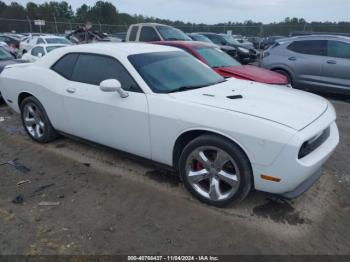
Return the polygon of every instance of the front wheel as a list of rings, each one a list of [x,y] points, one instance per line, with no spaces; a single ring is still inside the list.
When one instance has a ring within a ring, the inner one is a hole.
[[[31,96],[24,99],[21,104],[21,116],[23,125],[26,131],[31,138],[35,141],[41,143],[46,143],[51,141],[57,138],[58,134],[54,129],[41,103],[34,97]]]
[[[179,163],[179,170],[185,186],[197,199],[210,205],[218,206],[222,207],[236,201],[243,200],[248,194],[252,186],[252,173],[250,163],[248,159],[242,150],[238,146],[227,139],[212,135],[204,135],[193,140],[186,146],[181,155]]]
[[[273,71],[275,71],[275,72],[285,76],[287,79],[289,85],[293,85],[293,81],[291,76],[287,71],[279,69]]]

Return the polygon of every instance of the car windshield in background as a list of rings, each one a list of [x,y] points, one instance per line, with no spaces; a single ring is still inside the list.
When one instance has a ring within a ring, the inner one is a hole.
[[[224,78],[219,75],[214,71],[190,55],[184,52],[173,52],[160,52],[132,55],[127,58],[153,91],[157,93],[167,93],[184,91],[213,85],[225,81]]]
[[[205,36],[201,35],[197,34],[199,35],[191,35],[191,36],[195,41],[199,41],[203,42],[212,43],[212,41],[208,38]]]
[[[47,38],[45,39],[48,44],[71,44],[71,42],[64,38]]]
[[[2,47],[0,47],[0,60],[11,60],[15,58],[7,51]]]
[[[240,66],[241,64],[233,58],[226,53],[222,51],[218,48],[208,47],[196,47],[195,49],[197,52],[206,62],[208,64],[212,67],[215,68],[225,67]]]
[[[64,47],[62,46],[49,46],[47,47],[46,48],[47,53],[48,53],[58,48]]]
[[[172,27],[166,26],[157,26],[157,28],[164,40],[178,40],[191,41],[192,39],[183,32],[182,31]]]
[[[229,43],[235,45],[241,45],[241,43],[240,43],[235,39],[231,36],[229,35],[223,35],[223,38]]]

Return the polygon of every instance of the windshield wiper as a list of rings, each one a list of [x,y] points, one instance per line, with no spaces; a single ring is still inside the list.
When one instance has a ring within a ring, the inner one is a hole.
[[[179,87],[178,89],[173,90],[167,93],[172,93],[185,91],[201,88],[205,86],[181,86],[183,87]]]
[[[196,86],[183,86],[169,92],[167,93],[173,93],[185,91],[196,89],[202,88],[210,86],[219,84],[227,81],[225,78],[224,80],[204,85]]]

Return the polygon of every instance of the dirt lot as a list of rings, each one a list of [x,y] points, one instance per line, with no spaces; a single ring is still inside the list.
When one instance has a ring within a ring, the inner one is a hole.
[[[327,164],[322,178],[312,189],[300,198],[292,202],[281,201],[259,192],[254,192],[241,204],[224,209],[209,207],[198,202],[189,195],[175,175],[139,160],[133,159],[119,152],[97,146],[62,138],[49,145],[40,145],[33,142],[25,135],[17,115],[13,113],[4,105],[0,105],[0,165],[0,203],[0,254],[219,254],[350,254],[350,103],[336,99],[332,99],[338,114],[338,123],[341,134],[341,143]],[[39,206],[42,201],[59,202],[54,206]],[[23,204],[14,204],[13,200],[21,201],[23,197]]]

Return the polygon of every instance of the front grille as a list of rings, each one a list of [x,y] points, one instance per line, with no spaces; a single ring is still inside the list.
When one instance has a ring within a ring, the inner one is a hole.
[[[303,144],[299,152],[298,157],[300,159],[304,158],[305,157],[311,153],[324,143],[329,137],[330,135],[330,127],[329,127],[323,131],[320,135],[316,136]]]

